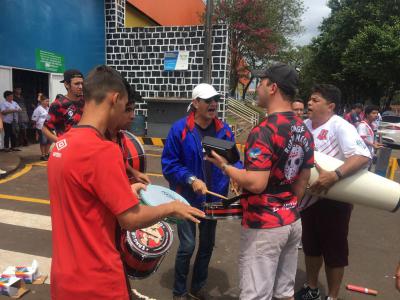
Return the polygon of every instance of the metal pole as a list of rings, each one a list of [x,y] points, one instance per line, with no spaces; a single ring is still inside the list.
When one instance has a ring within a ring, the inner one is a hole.
[[[207,0],[206,9],[206,15],[204,29],[204,42],[205,42],[204,46],[203,69],[203,82],[206,83],[211,83],[211,68],[212,60],[211,62],[212,56],[212,24],[213,4],[213,0]]]

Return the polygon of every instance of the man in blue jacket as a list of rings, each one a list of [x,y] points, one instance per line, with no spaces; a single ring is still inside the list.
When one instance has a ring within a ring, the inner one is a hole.
[[[188,200],[192,206],[202,209],[205,202],[218,202],[222,200],[206,195],[206,189],[224,195],[228,193],[229,178],[219,169],[204,159],[205,153],[203,153],[202,140],[205,136],[210,136],[231,141],[234,141],[234,136],[228,125],[217,118],[217,111],[220,95],[211,85],[203,83],[196,86],[192,93],[192,101],[189,115],[173,124],[168,135],[161,159],[163,174],[170,184],[170,188],[178,193]],[[209,299],[203,288],[206,282],[208,271],[208,266],[211,258],[215,240],[216,221],[203,219],[199,225],[199,246],[195,261],[190,292],[190,296],[195,299]],[[178,224],[178,234],[180,242],[175,263],[175,279],[173,291],[174,299],[188,299],[188,294],[186,284],[189,271],[190,261],[196,245],[196,226],[190,222],[185,221]]]

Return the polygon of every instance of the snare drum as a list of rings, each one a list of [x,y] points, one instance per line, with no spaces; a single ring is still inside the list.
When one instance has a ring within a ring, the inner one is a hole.
[[[121,249],[123,260],[125,264],[127,275],[134,279],[142,279],[147,277],[156,272],[170,248],[173,241],[173,233],[171,227],[165,222],[161,221],[149,227],[137,230],[133,232],[126,231],[121,238]]]
[[[128,131],[123,131],[124,134],[126,139],[126,144],[128,155],[127,160],[129,165],[135,169],[143,173],[145,173],[146,172],[147,164],[145,152],[143,147],[135,135]]]
[[[218,202],[213,202],[215,203],[205,203],[204,205],[204,209],[206,217],[204,218],[213,220],[222,219],[242,219],[242,207],[240,203],[236,202],[227,207],[223,206],[222,203]]]

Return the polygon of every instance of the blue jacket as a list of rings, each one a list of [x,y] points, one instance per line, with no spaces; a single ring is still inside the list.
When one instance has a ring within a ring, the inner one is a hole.
[[[204,161],[203,147],[201,143],[202,139],[200,134],[195,127],[194,117],[194,113],[192,113],[173,124],[169,132],[164,148],[161,159],[163,176],[169,181],[170,188],[184,197],[193,207],[202,208],[202,204],[206,201],[206,196],[194,193],[192,187],[187,182],[189,177],[195,176],[205,182]],[[212,168],[212,182],[208,186],[208,190],[227,196],[229,184],[229,177],[223,174],[222,171],[213,165]],[[234,137],[232,132],[228,125],[215,117],[216,138],[232,141],[234,141]],[[221,198],[211,197],[210,202],[220,202]],[[241,161],[235,164],[238,168],[242,167]]]

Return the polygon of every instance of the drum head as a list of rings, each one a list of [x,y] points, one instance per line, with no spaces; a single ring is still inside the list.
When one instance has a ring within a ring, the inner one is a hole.
[[[168,251],[171,246],[173,241],[173,237],[172,230],[166,222],[161,221],[146,228],[139,229],[133,232],[127,232],[127,241],[131,250],[143,257],[143,258],[158,257]]]
[[[147,185],[146,190],[141,190],[140,193],[141,199],[144,203],[145,204],[149,206],[155,206],[173,201],[174,200],[179,200],[185,203],[186,204],[190,205],[182,196],[171,190],[162,186],[154,185]]]
[[[147,172],[146,171],[147,165],[146,157],[144,149],[142,145],[135,135],[128,131],[123,131],[124,134],[126,138],[127,150],[129,154],[128,157],[128,162],[130,166],[139,171],[143,173]]]

